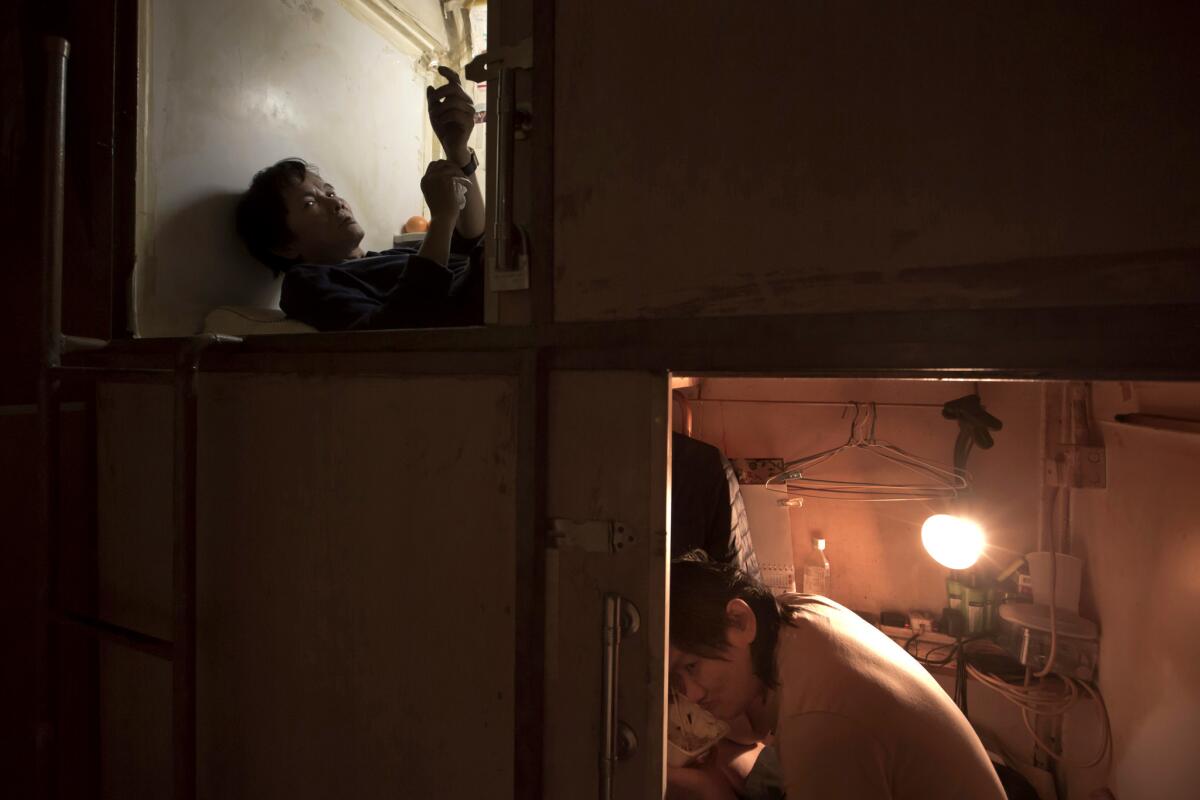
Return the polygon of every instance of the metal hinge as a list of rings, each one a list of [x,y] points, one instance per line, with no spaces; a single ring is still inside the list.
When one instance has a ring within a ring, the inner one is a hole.
[[[547,538],[547,547],[559,549],[573,548],[596,553],[617,553],[628,547],[636,540],[630,528],[623,523],[615,521],[579,521],[564,519],[552,519],[550,532]]]

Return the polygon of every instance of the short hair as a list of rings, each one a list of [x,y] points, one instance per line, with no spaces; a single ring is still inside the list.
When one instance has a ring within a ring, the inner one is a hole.
[[[694,550],[672,561],[670,580],[670,641],[675,648],[706,658],[723,658],[728,650],[726,605],[733,599],[741,599],[748,604],[756,617],[756,637],[749,647],[754,673],[768,688],[778,686],[778,673],[775,658],[776,646],[781,625],[792,625],[792,614],[780,604],[766,586],[731,564],[711,560],[703,550]]]
[[[304,181],[307,172],[317,173],[317,167],[299,158],[286,158],[256,173],[249,187],[239,198],[236,209],[235,222],[237,233],[253,256],[272,270],[277,275],[297,261],[277,254],[276,250],[292,241],[294,237],[287,223],[287,210],[282,193],[289,185]]]

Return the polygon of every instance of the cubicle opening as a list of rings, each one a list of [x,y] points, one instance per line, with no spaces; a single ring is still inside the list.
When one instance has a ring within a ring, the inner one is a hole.
[[[711,472],[725,462],[733,473],[725,557],[744,566],[736,541],[738,518],[746,519],[757,575],[776,595],[797,592],[824,595],[870,622],[922,664],[965,712],[991,757],[1027,780],[1040,797],[1081,797],[1106,786],[1118,795],[1186,785],[1195,774],[1183,744],[1195,737],[1195,725],[1168,700],[1153,700],[1144,693],[1145,647],[1154,642],[1156,663],[1194,664],[1195,652],[1186,633],[1196,618],[1156,599],[1190,591],[1198,575],[1189,529],[1198,509],[1188,483],[1200,462],[1200,383],[749,378],[672,376],[672,556],[705,543],[705,533],[678,499],[697,497],[679,454],[695,469],[697,448],[711,450]],[[1050,713],[1019,680],[1027,667],[1036,674],[1047,663],[1048,619],[1026,619],[1034,609],[1046,610],[1045,565],[1052,550],[1063,567],[1055,596],[1061,646],[1043,688],[1062,700]],[[966,562],[956,548],[975,534],[956,530],[941,539],[929,522],[936,515],[973,521],[982,532],[981,549]],[[745,778],[755,753],[725,739],[711,750],[726,774]],[[1193,693],[1195,678],[1173,672],[1163,698]],[[668,745],[669,765],[689,760],[674,743]],[[1159,742],[1151,757],[1144,742]]]
[[[409,217],[429,217],[419,184],[429,161],[443,156],[427,119],[425,87],[446,82],[435,71],[440,64],[460,70],[486,46],[486,3],[445,4],[436,0],[312,0],[278,3],[227,1],[200,4],[174,0],[150,3],[140,3],[136,263],[128,279],[129,331],[139,337],[183,336],[198,333],[287,333],[305,330],[279,312],[280,277],[252,257],[234,231],[234,206],[256,172],[284,158],[299,157],[314,165],[351,205],[365,232],[361,247],[380,252],[403,240],[402,229]],[[477,111],[472,144],[484,170],[484,87],[463,80]]]

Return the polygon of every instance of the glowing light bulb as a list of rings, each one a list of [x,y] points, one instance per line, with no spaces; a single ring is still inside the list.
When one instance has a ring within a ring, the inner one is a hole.
[[[929,517],[922,526],[922,543],[929,554],[939,563],[951,569],[965,569],[971,566],[978,560],[985,543],[983,531],[977,523],[960,517],[944,514],[938,514]]]

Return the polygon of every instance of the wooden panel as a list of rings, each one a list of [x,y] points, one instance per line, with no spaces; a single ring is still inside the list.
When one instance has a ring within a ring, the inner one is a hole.
[[[1085,307],[1045,309],[977,310],[785,315],[758,317],[702,317],[552,325],[545,338],[555,346],[552,356],[554,366],[617,369],[669,368],[684,374],[705,373],[880,377],[952,377],[1174,379],[1200,376],[1200,304],[1173,306]]]
[[[170,663],[118,646],[103,644],[99,646],[100,676],[100,736],[97,756],[100,762],[98,796],[107,800],[125,800],[132,797],[170,798],[172,785],[171,690],[172,668]]]
[[[99,579],[98,611],[102,619],[166,640],[172,637],[173,526],[172,505],[174,392],[171,387],[121,384],[102,385],[97,393],[98,503],[97,563]]]
[[[37,449],[39,445],[38,420],[34,409],[27,406],[0,406],[0,440],[6,453],[0,464],[0,612],[7,619],[5,653],[22,655],[0,659],[0,707],[5,709],[0,727],[0,770],[7,792],[15,796],[32,796],[35,791],[37,696],[35,690],[38,641],[37,622],[39,546],[42,538],[38,534],[38,496]]]
[[[618,798],[659,798],[663,792],[667,562],[667,378],[665,373],[556,371],[551,374],[549,392],[547,505],[552,517],[580,520],[615,520],[626,524],[635,534],[635,543],[616,555],[598,554],[564,547],[552,552],[548,564],[546,784],[545,796],[559,800],[598,796],[601,718],[600,700],[604,593],[617,592],[634,603],[641,614],[641,629],[622,643],[618,716],[635,729],[640,744],[633,757],[617,766],[613,794]]]
[[[38,722],[48,718],[53,727],[53,746],[46,755],[72,768],[56,772],[57,787],[62,797],[87,798],[98,777],[96,707],[97,672],[95,644],[68,625],[48,628],[51,645],[44,652],[42,592],[47,590],[58,606],[91,613],[95,599],[95,521],[90,437],[94,435],[90,405],[68,400],[61,405],[58,426],[60,449],[52,464],[58,466],[57,511],[58,525],[56,570],[44,562],[50,548],[42,508],[40,436],[37,406],[0,404],[0,586],[0,617],[6,621],[0,669],[0,778],[4,797],[36,797],[43,752],[39,752]]]
[[[96,472],[85,479],[96,483],[94,564],[96,605],[71,605],[78,611],[97,614],[100,619],[170,641],[172,637],[172,429],[174,394],[170,387],[101,383],[96,390]],[[99,779],[94,788],[99,797],[168,796],[171,790],[171,665],[118,646],[102,645],[97,648],[98,686],[92,688],[98,708],[99,744],[92,754],[100,760]]]
[[[555,319],[574,320],[819,311],[1179,302],[1200,297],[1200,164],[1191,154],[1200,132],[1200,61],[1193,56],[1200,15],[1194,4],[1063,3],[1047,4],[788,2],[746,8],[710,0],[685,6],[633,2],[556,4],[555,147]]]
[[[510,797],[512,792],[516,379],[512,377],[340,378],[205,376],[201,387],[198,665],[200,797]]]
[[[100,384],[97,390],[96,549],[97,602],[95,610],[100,619],[166,640],[172,639],[173,539],[172,496],[174,391],[168,386]],[[99,797],[116,799],[133,795],[168,796],[171,790],[171,665],[118,646],[105,645],[98,648],[99,674]]]
[[[63,797],[86,798],[97,779],[96,738],[96,652],[94,643],[67,626],[51,628],[50,662],[42,661],[42,564],[48,544],[40,506],[42,501],[39,470],[41,440],[37,407],[27,405],[0,405],[0,600],[0,618],[7,620],[0,671],[0,782],[6,797],[35,797],[40,756],[36,746],[42,689],[50,685],[54,756],[73,768],[58,775],[58,786]],[[95,601],[95,539],[91,449],[91,412],[83,403],[63,402],[58,425],[61,445],[58,457],[58,563],[52,582],[55,600],[62,606],[90,612]]]
[[[1169,305],[1087,306],[1039,309],[930,310],[897,312],[677,318],[562,324],[525,328],[428,329],[250,337],[234,351],[215,350],[205,356],[205,370],[295,372],[372,370],[372,363],[384,363],[377,373],[446,371],[445,352],[474,359],[469,371],[516,370],[503,354],[538,347],[554,367],[606,369],[668,369],[684,373],[894,376],[903,374],[1065,378],[1165,378],[1200,377],[1200,302]],[[175,340],[142,340],[116,344],[107,351],[74,360],[97,366],[170,364]]]

